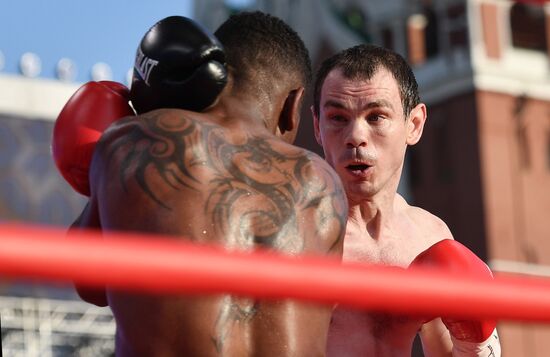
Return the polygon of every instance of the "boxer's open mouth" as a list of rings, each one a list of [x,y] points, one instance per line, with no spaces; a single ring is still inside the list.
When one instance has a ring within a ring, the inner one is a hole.
[[[347,172],[354,177],[361,179],[365,179],[370,175],[371,171],[370,168],[373,166],[362,163],[355,163],[346,166]]]
[[[346,166],[347,169],[353,171],[362,171],[366,170],[371,166],[364,164],[353,164],[355,165],[350,165]]]

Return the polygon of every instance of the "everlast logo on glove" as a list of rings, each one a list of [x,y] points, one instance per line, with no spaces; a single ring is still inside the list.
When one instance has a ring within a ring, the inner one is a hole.
[[[227,83],[227,72],[225,66],[225,57],[222,46],[216,38],[192,20],[181,16],[170,16],[158,22],[148,30],[137,48],[132,81],[130,97],[133,106],[138,114],[161,108],[176,108],[197,111],[201,111],[213,104]]]
[[[149,77],[153,68],[158,64],[158,61],[152,59],[145,56],[141,49],[142,48],[138,48],[136,56],[135,64],[135,68],[138,73],[142,78],[145,81],[146,85],[149,85]]]

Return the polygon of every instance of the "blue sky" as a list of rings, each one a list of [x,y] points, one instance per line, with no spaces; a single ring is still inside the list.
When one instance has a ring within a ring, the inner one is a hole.
[[[193,4],[192,0],[79,0],[54,0],[50,1],[32,0],[13,1],[0,12],[0,49],[4,58],[4,65],[0,71],[6,73],[19,73],[19,60],[24,53],[33,52],[41,59],[42,67],[41,78],[55,78],[57,62],[62,58],[69,58],[76,64],[77,70],[76,82],[84,82],[91,79],[90,74],[91,67],[98,62],[105,62],[112,68],[113,80],[125,82],[127,72],[132,66],[137,45],[147,29],[157,21],[167,16],[178,15],[193,17]]]

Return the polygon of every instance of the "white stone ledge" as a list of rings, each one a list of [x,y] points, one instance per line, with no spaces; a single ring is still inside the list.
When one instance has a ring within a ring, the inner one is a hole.
[[[67,83],[55,80],[28,78],[17,75],[0,74],[0,112],[27,118],[39,118],[53,121],[57,116],[70,96],[80,87],[81,83]]]

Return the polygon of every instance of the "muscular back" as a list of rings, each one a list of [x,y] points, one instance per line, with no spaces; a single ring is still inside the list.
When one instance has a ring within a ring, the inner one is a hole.
[[[290,254],[341,254],[347,204],[338,179],[324,161],[313,154],[285,143],[262,131],[254,131],[239,124],[218,124],[204,115],[177,110],[158,110],[140,117],[120,121],[105,133],[96,150],[92,165],[92,199],[98,207],[102,230],[131,230],[174,235],[174,239],[185,239],[199,243],[216,243],[229,249],[252,250],[260,247]],[[233,296],[206,296],[154,298],[108,291],[108,300],[117,321],[117,352],[129,355],[226,355],[230,356],[261,355],[324,355],[326,329],[330,319],[330,307],[316,307],[289,301],[268,302]]]

